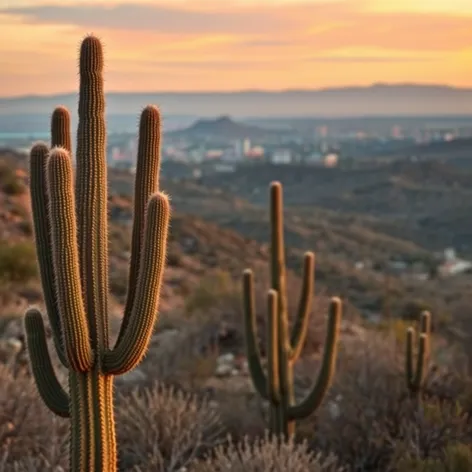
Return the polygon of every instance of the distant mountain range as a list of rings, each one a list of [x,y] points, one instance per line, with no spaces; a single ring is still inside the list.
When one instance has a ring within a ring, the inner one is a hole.
[[[129,93],[107,93],[107,114],[121,114],[138,113],[144,106],[151,103],[159,105],[165,115],[187,115],[205,117],[219,116],[228,114],[235,117],[324,117],[329,118],[355,116],[396,116],[472,115],[472,88],[460,88],[438,85],[404,84],[397,85],[377,84],[367,87],[353,87],[312,90],[215,92]],[[77,107],[77,93],[50,96],[25,96],[9,98],[0,98],[0,115],[37,114],[50,113],[57,104],[66,105],[75,115]]]

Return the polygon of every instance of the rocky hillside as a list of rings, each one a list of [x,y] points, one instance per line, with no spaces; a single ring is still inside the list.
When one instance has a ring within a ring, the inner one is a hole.
[[[287,184],[285,226],[288,262],[295,285],[299,283],[297,275],[301,269],[301,261],[304,250],[315,250],[317,257],[317,292],[340,296],[348,303],[350,310],[370,319],[376,319],[380,316],[411,317],[422,307],[430,308],[441,322],[449,327],[450,320],[467,319],[472,303],[472,282],[468,276],[439,279],[431,277],[440,262],[427,247],[376,226],[381,224],[385,227],[388,222],[365,214],[357,214],[308,205],[294,206],[295,185],[290,169],[282,176],[273,169],[261,181],[279,177]],[[227,278],[237,292],[240,287],[240,274],[245,267],[251,266],[263,277],[267,276],[268,227],[267,189],[262,186],[252,187],[237,173],[229,185],[221,175],[219,184],[167,179],[162,182],[162,188],[171,195],[174,212],[171,230],[170,252],[162,305],[164,310],[184,309],[190,294],[213,276]],[[133,176],[124,172],[110,171],[110,249],[111,262],[110,283],[118,309],[125,296],[132,209]],[[27,178],[24,168],[26,161],[23,156],[15,156],[15,180],[20,186],[17,192],[1,192],[3,212],[0,229],[3,240],[32,242],[27,193]],[[24,306],[38,290],[26,289],[22,285],[19,298],[9,303]],[[437,179],[438,172],[433,168],[427,181]],[[408,167],[401,170],[412,175],[419,170]],[[10,299],[17,293],[8,289],[4,296]],[[246,188],[247,199],[241,198]],[[240,310],[240,298],[235,304]],[[30,299],[25,300],[24,291]],[[324,184],[327,193],[329,185]]]

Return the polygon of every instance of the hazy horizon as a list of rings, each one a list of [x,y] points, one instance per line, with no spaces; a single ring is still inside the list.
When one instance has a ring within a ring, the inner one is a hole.
[[[373,83],[359,86],[347,84],[343,86],[333,87],[307,88],[299,88],[259,89],[255,88],[224,90],[194,90],[190,89],[184,90],[162,90],[158,89],[152,90],[106,90],[105,95],[174,95],[202,95],[253,94],[273,94],[296,93],[325,92],[345,91],[354,90],[365,90],[374,88],[407,87],[429,89],[448,89],[467,92],[472,91],[472,86],[456,86],[452,84],[438,83],[429,83],[399,82],[397,83]],[[28,93],[16,95],[1,95],[0,89],[0,99],[5,100],[14,100],[26,98],[45,98],[64,97],[77,94],[76,90],[72,89],[59,93]]]
[[[64,95],[77,89],[77,47],[85,34],[92,32],[100,37],[105,45],[106,62],[105,77],[107,91],[117,93],[156,93],[312,90],[366,86],[379,83],[398,84],[446,85],[463,88],[472,88],[472,46],[469,41],[472,22],[472,2],[431,0],[427,5],[409,0],[399,0],[393,5],[390,0],[232,0],[221,2],[209,0],[100,0],[85,3],[77,0],[0,0],[0,66],[2,70],[2,97]]]

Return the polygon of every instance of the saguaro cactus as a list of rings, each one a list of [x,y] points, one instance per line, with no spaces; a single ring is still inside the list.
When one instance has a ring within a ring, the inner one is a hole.
[[[314,282],[315,257],[312,252],[307,252],[304,257],[303,278],[303,286],[297,316],[291,332],[289,332],[286,285],[285,251],[283,233],[283,216],[282,185],[278,182],[272,182],[270,189],[271,242],[271,288],[268,293],[268,306],[269,310],[267,352],[267,375],[264,371],[258,346],[253,274],[250,269],[244,270],[243,281],[244,313],[248,364],[253,383],[257,391],[270,405],[270,428],[276,434],[293,435],[295,431],[295,420],[308,416],[318,408],[322,401],[334,375],[342,307],[341,300],[334,296],[330,303],[327,334],[320,373],[308,394],[299,404],[295,403],[293,379],[293,366],[301,354],[307,333]]]
[[[427,365],[429,360],[430,348],[431,316],[429,312],[425,311],[421,313],[420,322],[420,331],[417,350],[416,369],[414,366],[414,346],[415,330],[412,326],[407,329],[406,346],[406,380],[408,389],[413,396],[417,396],[421,390],[423,385],[427,369]]]
[[[37,253],[47,312],[58,357],[69,373],[69,392],[61,386],[55,373],[47,347],[45,329],[41,313],[37,308],[29,308],[24,319],[32,370],[40,394],[48,407],[59,416],[70,418],[71,429],[70,460],[72,472],[115,472],[117,468],[116,444],[113,405],[113,378],[134,368],[144,356],[156,321],[162,278],[165,262],[170,208],[168,198],[157,190],[160,156],[160,114],[155,106],[147,106],[141,114],[137,162],[129,285],[123,321],[117,342],[112,349],[109,345],[108,320],[108,270],[107,183],[105,109],[103,86],[103,55],[101,43],[96,37],[89,36],[81,43],[80,58],[79,120],[77,137],[75,193],[73,182],[73,170],[70,152],[70,121],[68,111],[63,107],[56,108],[52,118],[52,150],[42,143],[34,145],[30,156],[31,198]]]

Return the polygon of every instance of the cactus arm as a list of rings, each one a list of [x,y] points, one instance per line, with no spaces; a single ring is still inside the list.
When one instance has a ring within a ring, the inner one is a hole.
[[[72,154],[72,150],[70,128],[70,115],[68,109],[62,106],[59,106],[54,109],[51,119],[51,148],[58,147],[62,147]]]
[[[89,332],[82,294],[82,290],[80,278],[79,259],[76,240],[77,230],[74,215],[75,204],[74,199],[72,176],[72,165],[68,152],[61,148],[54,148],[50,154],[47,167],[47,180],[50,199],[50,214],[54,267],[57,284],[57,298],[59,311],[62,316],[62,324],[64,333],[65,347],[70,367],[79,372],[87,372],[93,364],[93,354],[89,338]]]
[[[414,370],[413,365],[413,347],[414,337],[415,333],[413,328],[411,327],[407,329],[406,336],[406,349],[405,358],[406,366],[405,364],[407,384],[410,389],[413,387],[413,379],[414,375],[413,370]]]
[[[46,405],[52,412],[61,417],[66,418],[70,417],[69,408],[69,397],[61,385],[54,371],[48,350],[44,325],[41,314],[37,309],[32,308],[28,310],[25,316],[25,327],[27,344],[31,365],[32,372],[40,395]]]
[[[426,363],[429,358],[430,354],[430,345],[431,323],[431,316],[430,312],[426,311],[425,311],[421,313],[420,322],[420,332],[421,334],[425,334],[427,337],[427,348],[425,354],[425,361]]]
[[[159,109],[154,106],[147,106],[141,114],[140,120],[135,188],[131,252],[127,295],[123,318],[116,344],[120,342],[127,328],[133,309],[140,269],[140,262],[142,249],[146,207],[150,197],[159,190],[160,151],[161,119]]]
[[[30,186],[31,204],[33,219],[34,235],[35,241],[41,241],[41,244],[35,244],[39,268],[41,282],[47,313],[53,336],[54,345],[59,359],[63,365],[67,367],[68,362],[63,348],[60,316],[56,302],[55,278],[54,273],[51,237],[51,232],[49,222],[49,198],[47,190],[46,173],[46,166],[49,150],[45,143],[37,143],[32,148],[30,154]]]
[[[304,257],[302,285],[302,290],[296,319],[292,330],[291,341],[291,350],[290,361],[294,362],[299,358],[303,348],[308,330],[310,315],[310,306],[313,295],[314,285],[315,255],[311,252],[307,252]]]
[[[267,300],[268,313],[267,334],[267,387],[269,403],[269,418],[270,426],[272,431],[279,431],[281,426],[280,424],[281,404],[280,379],[279,363],[278,312],[278,293],[274,290],[269,290]]]
[[[430,335],[431,329],[431,316],[430,312],[424,310],[421,314],[420,321],[421,325],[420,326],[420,332],[428,336]]]
[[[117,375],[128,371],[138,365],[145,353],[154,328],[157,315],[164,266],[166,257],[168,229],[170,216],[170,206],[168,198],[162,192],[151,197],[146,215],[144,245],[141,257],[141,271],[136,293],[136,302],[127,328],[121,340],[114,349],[106,352],[103,357],[103,367],[104,373]]]
[[[243,295],[244,317],[244,324],[248,367],[253,384],[256,390],[262,398],[268,400],[268,389],[267,380],[262,365],[257,336],[257,325],[254,292],[254,283],[252,270],[246,269],[243,274]]]
[[[309,415],[319,407],[331,383],[334,374],[337,355],[337,350],[340,325],[342,313],[342,302],[338,297],[332,297],[330,305],[330,309],[324,352],[320,372],[316,381],[308,394],[299,404],[289,407],[288,412],[288,416],[290,420],[300,419]]]
[[[422,333],[419,337],[419,347],[418,351],[417,358],[416,372],[413,380],[415,388],[419,390],[423,383],[426,371],[426,360],[428,348],[428,339],[426,334]]]
[[[267,352],[267,360],[268,380],[267,384],[268,390],[268,394],[272,402],[276,404],[280,402],[280,388],[279,367],[278,346],[279,342],[278,335],[278,314],[277,310],[278,300],[278,293],[274,290],[269,290],[268,295],[268,315]]]
[[[105,112],[105,103],[103,73],[104,64],[103,49],[99,39],[88,35],[81,44],[79,64],[80,87],[79,94],[76,162],[77,160],[76,185],[76,210],[77,218],[80,274],[83,285],[84,304],[88,319],[92,349],[100,353],[108,347],[108,276],[107,191],[106,135]]]

